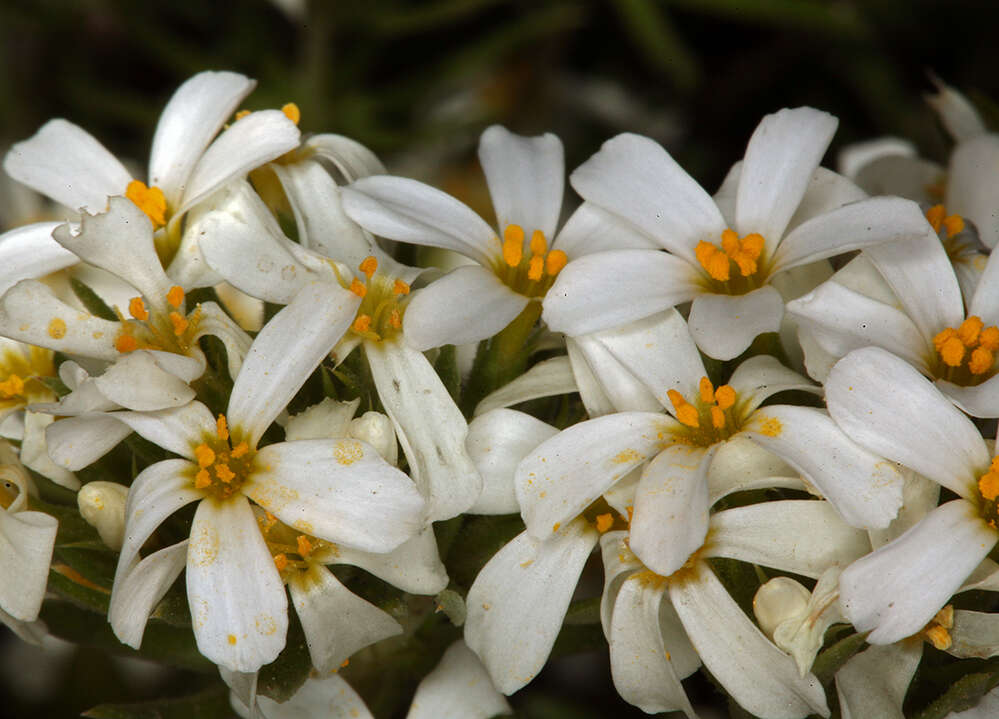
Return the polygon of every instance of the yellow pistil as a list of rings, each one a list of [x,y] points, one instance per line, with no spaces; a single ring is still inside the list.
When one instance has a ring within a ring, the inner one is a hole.
[[[993,326],[985,327],[983,321],[978,316],[970,316],[956,328],[948,327],[936,334],[932,341],[940,363],[937,373],[940,378],[965,386],[978,384],[994,374],[995,355],[999,348],[999,327]]]
[[[532,231],[529,240],[523,226],[511,224],[504,228],[501,243],[501,261],[495,261],[493,267],[495,273],[505,284],[516,292],[531,298],[542,298],[553,283],[555,278],[569,261],[564,251],[555,249],[549,250],[548,243],[543,231],[536,229]]]
[[[349,283],[337,274],[339,283],[362,300],[350,329],[365,339],[377,342],[392,338],[402,329],[404,312],[410,291],[410,285],[400,278],[388,277],[378,272],[378,260],[373,256],[369,256],[359,264],[358,268],[363,275],[351,279]]]
[[[149,314],[141,297],[135,297],[130,299],[129,304],[129,312],[132,317],[140,321],[147,321]]]
[[[157,187],[149,187],[144,183],[138,180],[131,180],[127,186],[125,196],[143,211],[150,220],[155,230],[165,226],[167,205],[164,193]]]
[[[696,405],[686,400],[681,393],[673,389],[668,390],[667,396],[673,407],[677,420],[690,430],[684,433],[684,439],[690,444],[697,446],[708,446],[729,436],[738,430],[739,419],[732,410],[736,402],[736,393],[730,385],[722,385],[715,388],[707,377],[702,377],[699,383],[696,398]]]
[[[703,240],[695,246],[695,257],[712,282],[712,289],[717,290],[721,289],[730,294],[743,294],[760,286],[757,276],[760,272],[759,260],[765,245],[765,239],[759,233],[751,233],[740,239],[736,232],[727,228],[721,233],[720,246]],[[737,271],[737,276],[732,270],[733,263]],[[715,283],[721,283],[724,287],[718,288]]]
[[[251,471],[255,453],[245,441],[241,441],[232,446],[231,433],[224,415],[218,415],[214,433],[206,435],[198,445],[193,448],[193,453],[197,466],[193,479],[194,488],[201,490],[206,490],[218,499],[225,499],[235,494]]]
[[[296,125],[300,124],[301,114],[299,107],[294,102],[289,102],[282,106],[281,110],[284,115]]]

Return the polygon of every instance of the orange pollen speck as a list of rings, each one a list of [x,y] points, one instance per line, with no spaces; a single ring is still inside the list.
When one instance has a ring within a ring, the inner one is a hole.
[[[759,270],[758,261],[765,244],[764,238],[759,233],[751,233],[740,239],[732,229],[726,229],[721,234],[721,247],[706,241],[700,241],[695,248],[695,257],[711,278],[717,281],[726,282],[731,278],[730,262],[735,264],[744,278],[753,275]]]
[[[173,326],[174,335],[182,336],[189,326],[189,321],[178,312],[170,312],[168,316]]]
[[[408,295],[411,290],[410,286],[405,282],[399,279],[395,279],[393,286],[393,293],[396,295]]]
[[[235,113],[234,117],[237,121],[241,119],[250,115],[252,111],[244,109],[239,111]]]
[[[288,560],[285,554],[278,554],[273,557],[276,567],[278,571],[282,571],[286,568],[288,564]]]
[[[128,353],[133,351],[138,348],[138,343],[134,336],[127,334],[121,334],[115,341],[115,346],[116,350],[122,353]]]
[[[363,314],[356,318],[352,326],[355,331],[361,333],[367,332],[370,330],[372,319],[369,315]]]
[[[176,285],[171,287],[166,296],[167,302],[176,309],[180,308],[184,301],[184,291],[182,287]]]
[[[378,260],[373,256],[369,256],[360,263],[359,268],[369,279],[374,275],[378,267]]]
[[[305,535],[298,535],[296,539],[297,547],[299,555],[303,557],[303,558],[309,555],[313,550],[312,544]]]
[[[125,196],[145,213],[153,225],[154,229],[158,229],[166,224],[165,215],[167,207],[165,196],[161,189],[157,187],[149,187],[140,180],[132,180],[127,184]]]
[[[224,441],[228,440],[230,436],[225,415],[223,414],[219,414],[216,423],[216,431],[218,438]]]
[[[608,531],[613,525],[613,516],[609,513],[597,515],[595,521],[597,530],[602,534]]]
[[[231,457],[237,459],[247,454],[249,450],[248,444],[246,442],[242,442],[232,449],[231,453]]]
[[[227,640],[230,645],[234,645],[237,643],[237,639],[235,635],[231,634],[229,634],[227,638]]]
[[[352,293],[361,298],[365,297],[367,293],[367,288],[365,284],[361,282],[356,278],[354,278],[351,283],[348,289]]]
[[[999,348],[999,329],[995,326],[985,327],[981,318],[973,315],[964,320],[958,328],[947,327],[932,338],[934,346],[944,364],[952,368],[960,368],[967,358],[969,372],[974,375],[980,375],[988,373],[994,365],[995,353]]]
[[[149,315],[142,298],[140,297],[135,297],[130,299],[129,304],[129,312],[132,317],[140,321],[144,321],[148,319]]]
[[[22,394],[24,390],[24,382],[18,375],[12,374],[7,379],[0,383],[0,396],[6,399],[17,396]]]
[[[284,115],[296,125],[299,124],[301,117],[301,113],[297,104],[290,102],[282,106],[281,110]]]
[[[194,451],[195,457],[198,463],[199,467],[203,469],[209,467],[215,460],[215,452],[205,444],[200,444]]]
[[[224,483],[228,484],[237,476],[231,470],[227,464],[223,463],[218,463],[215,466],[216,477]]]

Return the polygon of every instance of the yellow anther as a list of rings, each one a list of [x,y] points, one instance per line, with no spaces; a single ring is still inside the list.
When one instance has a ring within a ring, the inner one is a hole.
[[[360,281],[356,278],[353,278],[348,290],[360,298],[364,298],[367,293],[367,288],[365,284]]]
[[[963,361],[965,350],[965,346],[955,332],[955,335],[948,337],[938,348],[939,353],[945,364],[951,367],[959,367]]]
[[[378,267],[378,260],[373,256],[368,256],[359,264],[359,270],[363,273],[370,279],[376,271]]]
[[[279,572],[284,570],[288,564],[288,560],[286,555],[282,553],[274,556],[274,561],[275,565]]]
[[[994,353],[980,346],[974,349],[971,354],[968,365],[972,374],[977,375],[985,374],[992,369],[994,362]]]
[[[706,268],[710,262],[713,255],[717,253],[717,248],[711,243],[701,240],[695,247],[695,257],[702,266]]]
[[[235,120],[239,120],[250,115],[252,111],[245,109],[239,111],[235,113]]]
[[[230,436],[226,418],[224,414],[219,414],[216,421],[216,433],[219,439],[226,442]]]
[[[398,295],[407,295],[410,293],[411,289],[409,284],[400,279],[395,279],[393,285],[393,294]]]
[[[149,187],[144,183],[138,180],[131,180],[127,186],[125,196],[145,213],[153,225],[154,229],[158,229],[166,224],[165,215],[167,205],[164,193],[157,187]]]
[[[937,624],[947,629],[953,628],[954,624],[954,607],[951,603],[943,607],[933,618],[932,622]]]
[[[372,319],[369,315],[363,314],[356,318],[352,326],[353,330],[359,333],[364,333],[369,331],[371,327]]]
[[[609,513],[597,515],[595,521],[597,530],[602,534],[608,531],[613,525],[613,516]]]
[[[762,252],[765,244],[765,240],[763,236],[758,233],[751,233],[742,238],[741,243],[741,248],[744,253],[748,253],[754,260],[758,258]]]
[[[180,308],[184,301],[184,291],[182,287],[176,285],[171,287],[166,296],[167,302],[176,309]]]
[[[389,315],[389,322],[392,327],[396,329],[402,329],[402,321],[400,313],[397,309],[392,309]]]
[[[545,271],[549,276],[553,277],[558,275],[568,262],[568,258],[565,252],[559,249],[553,249],[547,256],[545,260]]]
[[[979,346],[990,351],[994,352],[999,349],[999,327],[993,326],[983,329],[979,336]]]
[[[195,476],[195,488],[199,489],[203,489],[211,485],[212,481],[208,472],[206,469],[200,469]]]
[[[170,312],[168,316],[173,326],[173,331],[176,336],[182,336],[189,326],[189,321],[184,316],[177,312]]]
[[[717,429],[721,429],[725,427],[726,421],[724,411],[717,406],[712,406],[710,410],[712,421],[712,426]]]
[[[290,102],[282,106],[281,110],[284,115],[296,125],[298,125],[301,118],[301,113],[296,103]]]
[[[730,408],[734,405],[736,398],[736,392],[730,385],[720,385],[715,391],[715,398],[718,407],[722,410],[726,410]]]
[[[134,336],[123,333],[116,338],[115,345],[116,350],[122,353],[128,353],[137,349],[138,343]]]
[[[707,241],[700,241],[695,248],[695,257],[712,279],[723,282],[729,281],[731,277],[730,263],[734,262],[743,278],[756,274],[759,268],[757,261],[763,250],[765,242],[763,236],[757,233],[751,233],[740,239],[732,229],[725,229],[721,234],[721,249]]]
[[[999,473],[991,470],[978,479],[978,485],[979,490],[983,498],[988,501],[995,501],[999,494]]]
[[[938,352],[939,352],[946,342],[953,337],[957,336],[956,330],[950,327],[948,327],[938,333],[934,336],[933,343]]]
[[[235,474],[226,463],[219,463],[215,465],[216,476],[224,483],[229,484],[235,478]]]
[[[946,215],[946,211],[944,205],[940,204],[936,204],[928,209],[925,214],[927,220],[936,232],[940,231]]]
[[[673,406],[677,419],[683,424],[690,427],[695,428],[699,427],[699,417],[697,409],[688,403],[678,391],[671,389],[666,393]]]
[[[305,535],[298,535],[296,539],[298,554],[304,558],[308,556],[313,550],[312,544]]]
[[[699,391],[701,399],[704,403],[709,404],[714,403],[715,399],[715,393],[713,385],[707,377],[702,377],[699,383]]]
[[[130,299],[129,304],[129,312],[132,317],[140,321],[144,321],[148,319],[149,315],[142,298],[140,297],[135,297]]]
[[[952,643],[952,638],[948,630],[942,626],[936,625],[926,630],[924,634],[929,642],[937,649],[943,651],[949,649]]]
[[[204,443],[195,448],[194,453],[199,467],[203,469],[208,467],[214,463],[216,455],[214,451]]]
[[[722,249],[727,255],[731,257],[738,253],[741,249],[737,233],[730,229],[725,229],[721,234],[721,245]]]
[[[529,261],[527,275],[528,279],[535,282],[542,279],[544,267],[544,260],[542,256],[538,255],[533,255]]]
[[[952,238],[959,233],[964,230],[965,224],[963,218],[958,215],[951,215],[944,218],[943,225],[948,239]]]
[[[249,450],[248,444],[245,442],[240,442],[237,446],[233,448],[230,454],[232,458],[237,459],[247,454]]]
[[[523,246],[525,234],[523,229],[518,225],[508,225],[504,231],[504,237],[502,245],[502,252],[504,260],[509,267],[517,267],[521,262],[523,255]]]
[[[757,272],[758,266],[755,257],[744,251],[735,254],[732,258],[739,268],[741,275],[745,277],[751,276]]]
[[[966,347],[971,347],[977,345],[979,334],[984,326],[983,320],[976,316],[970,316],[957,328],[957,335]]]
[[[541,230],[534,230],[532,233],[529,246],[532,256],[542,256],[546,254],[547,250],[547,243],[544,234]]]
[[[0,383],[0,396],[5,399],[21,395],[24,390],[24,382],[21,377],[15,374],[10,374],[7,379]]]

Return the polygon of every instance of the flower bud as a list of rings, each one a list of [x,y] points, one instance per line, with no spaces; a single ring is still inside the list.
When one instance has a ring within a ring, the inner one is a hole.
[[[385,415],[379,412],[369,411],[360,417],[353,420],[350,424],[349,432],[350,436],[365,442],[374,447],[386,462],[392,465],[396,465],[398,458],[398,448],[394,428],[390,419]]]
[[[82,516],[90,525],[96,528],[103,542],[110,548],[119,552],[123,543],[125,523],[125,509],[128,490],[127,486],[105,481],[95,481],[87,484],[79,491],[77,496],[79,509]]]
[[[760,628],[772,640],[775,630],[784,621],[802,616],[806,613],[811,593],[799,583],[787,577],[777,577],[767,582],[758,589],[753,601],[753,610]]]

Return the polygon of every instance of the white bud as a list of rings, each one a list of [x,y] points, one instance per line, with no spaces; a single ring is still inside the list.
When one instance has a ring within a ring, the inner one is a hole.
[[[350,423],[349,435],[354,438],[366,442],[375,448],[385,461],[392,465],[396,465],[398,458],[398,449],[396,437],[391,420],[385,415],[378,412],[370,411]]]
[[[349,402],[340,402],[330,398],[326,399],[289,418],[285,427],[286,441],[312,439],[335,439],[348,437],[350,423],[360,403],[360,398]]]
[[[772,640],[776,628],[786,620],[805,616],[811,596],[809,591],[799,583],[787,577],[775,577],[760,587],[753,600],[753,610],[760,628]]]
[[[95,481],[87,484],[79,490],[77,497],[79,510],[82,516],[90,525],[96,528],[103,542],[110,548],[119,552],[123,543],[125,523],[125,509],[128,492],[128,487],[115,483],[103,481]]]

